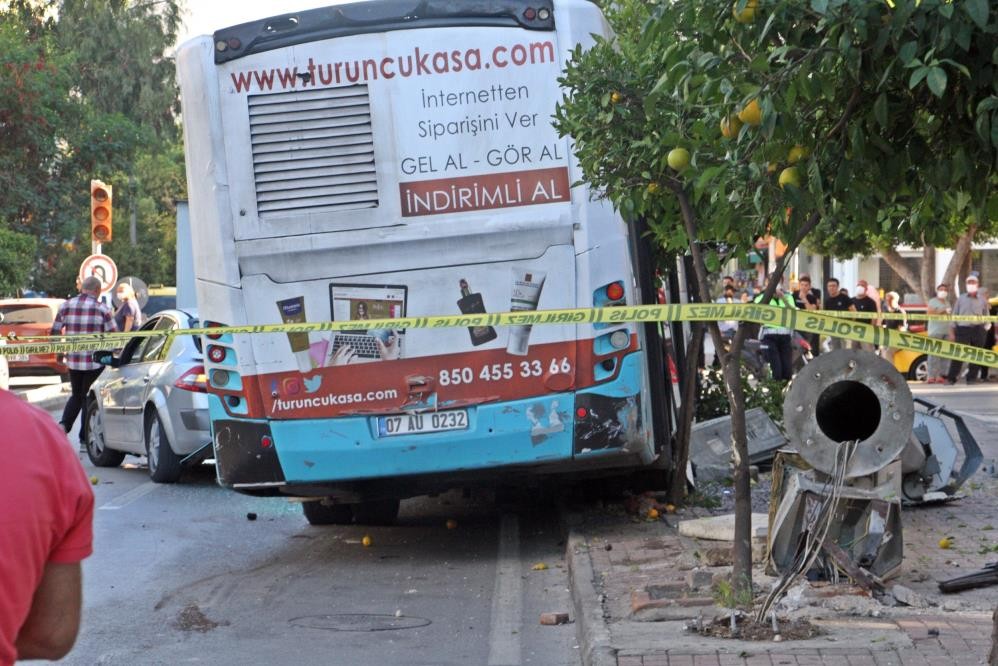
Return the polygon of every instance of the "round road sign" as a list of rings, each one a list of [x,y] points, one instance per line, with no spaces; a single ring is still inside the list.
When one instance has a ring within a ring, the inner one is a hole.
[[[101,281],[101,294],[105,294],[115,286],[118,276],[118,271],[115,263],[110,257],[101,254],[89,255],[82,263],[79,274],[81,280],[91,276],[96,277]]]
[[[117,288],[122,284],[129,284],[132,288],[134,292],[136,301],[141,309],[145,307],[149,298],[147,284],[142,280],[136,277],[128,276],[118,280],[111,294],[113,306],[117,308],[121,302],[117,295]]]

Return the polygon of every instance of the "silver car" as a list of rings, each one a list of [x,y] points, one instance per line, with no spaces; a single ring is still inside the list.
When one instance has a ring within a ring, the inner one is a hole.
[[[93,385],[87,401],[88,433],[86,444],[87,454],[95,466],[117,467],[126,455],[147,456],[150,476],[154,482],[171,483],[178,481],[184,463],[200,462],[211,452],[206,381],[199,338],[188,335],[167,336],[167,332],[196,327],[198,320],[195,311],[167,310],[158,313],[141,326],[141,330],[161,331],[162,335],[132,338],[118,353],[98,352],[94,356],[105,368]]]

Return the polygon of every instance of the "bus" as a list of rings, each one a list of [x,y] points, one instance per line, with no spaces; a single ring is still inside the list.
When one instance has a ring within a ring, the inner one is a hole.
[[[402,328],[300,333],[227,334],[225,326],[413,317],[655,303],[656,293],[648,246],[636,222],[629,224],[582,185],[569,139],[558,137],[551,120],[561,93],[557,80],[572,49],[609,30],[596,5],[584,0],[495,0],[443,3],[374,0],[282,15],[234,26],[186,42],[177,50],[197,300],[202,322],[220,330],[204,341],[213,443],[219,484],[247,494],[301,497],[310,523],[393,522],[401,499],[458,488],[551,483],[593,475],[660,469],[670,465],[670,431],[660,338],[656,326],[563,324],[523,327]]]

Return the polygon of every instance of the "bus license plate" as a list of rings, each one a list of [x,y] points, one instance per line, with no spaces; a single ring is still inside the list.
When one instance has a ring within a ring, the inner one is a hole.
[[[454,410],[378,417],[378,428],[380,437],[468,429],[468,423],[467,410]]]

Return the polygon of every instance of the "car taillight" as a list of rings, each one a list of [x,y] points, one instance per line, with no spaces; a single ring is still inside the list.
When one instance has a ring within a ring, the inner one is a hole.
[[[207,377],[203,366],[199,365],[191,368],[182,375],[174,382],[174,386],[180,389],[203,393],[207,393]]]
[[[607,286],[606,290],[607,296],[610,301],[619,301],[624,298],[624,288],[622,283],[618,282],[613,282]]]

